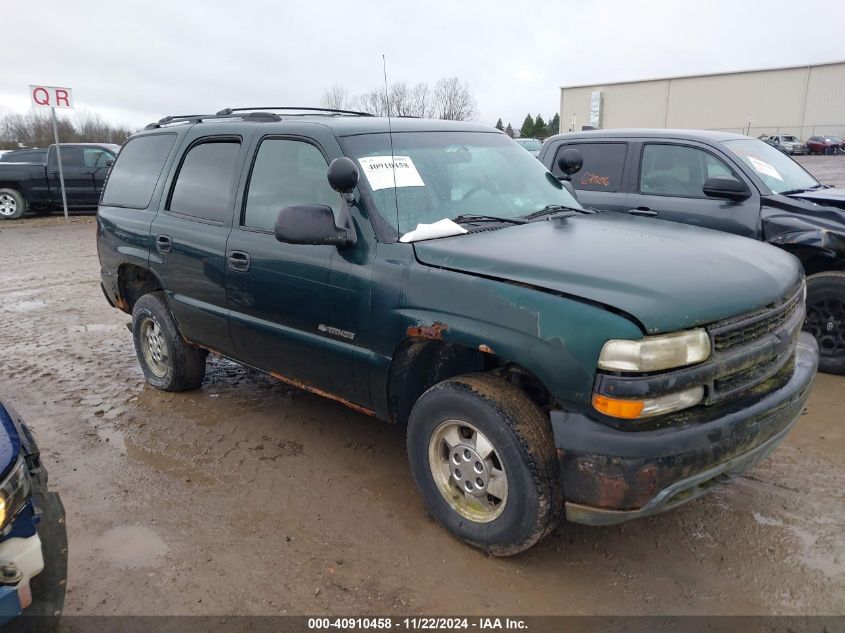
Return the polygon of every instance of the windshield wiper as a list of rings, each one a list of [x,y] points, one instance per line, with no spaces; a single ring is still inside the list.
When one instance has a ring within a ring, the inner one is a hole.
[[[528,220],[521,218],[510,218],[481,214],[461,214],[451,220],[457,223],[484,222],[502,222],[514,224],[522,224],[527,223]]]
[[[799,188],[778,192],[780,196],[781,194],[786,196],[794,194],[802,193],[810,191],[814,191],[820,189],[829,188],[829,185],[818,183],[818,184],[810,187],[804,188]]]
[[[530,221],[544,218],[549,219],[553,217],[571,217],[578,213],[590,213],[587,210],[570,207],[563,205],[551,204],[537,211],[528,214],[522,217],[527,221]]]

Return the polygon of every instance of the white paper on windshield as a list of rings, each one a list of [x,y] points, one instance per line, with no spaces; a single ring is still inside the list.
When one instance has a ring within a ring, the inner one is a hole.
[[[774,166],[768,163],[749,155],[747,157],[756,171],[760,174],[772,177],[782,181],[783,177],[779,173]]]
[[[468,231],[456,223],[449,219],[443,219],[431,224],[425,224],[421,223],[413,230],[405,234],[400,238],[400,242],[405,243],[464,234]]]
[[[409,156],[372,156],[358,159],[370,185],[372,191],[393,187],[395,182],[395,187],[425,187],[424,183],[412,160]]]

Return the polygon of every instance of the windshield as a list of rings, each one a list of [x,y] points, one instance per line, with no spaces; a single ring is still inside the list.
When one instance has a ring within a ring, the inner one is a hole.
[[[794,192],[805,190],[819,186],[818,181],[793,160],[767,143],[754,139],[728,140],[723,143],[759,177],[773,193]]]
[[[580,209],[578,202],[544,166],[507,136],[498,133],[437,131],[393,133],[393,152],[388,133],[353,136],[343,139],[347,155],[357,161],[362,175],[359,183],[368,185],[378,212],[402,235],[414,229],[421,223],[427,224],[464,215],[483,215],[504,218],[517,218],[540,210],[549,205],[558,205]]]
[[[516,141],[526,149],[531,151],[540,150],[542,145],[538,140],[534,139],[521,139]]]

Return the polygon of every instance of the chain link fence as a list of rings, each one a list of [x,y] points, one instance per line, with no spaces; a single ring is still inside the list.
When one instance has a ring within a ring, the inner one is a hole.
[[[755,125],[733,128],[716,128],[717,131],[732,132],[746,135],[757,138],[763,135],[769,136],[785,134],[790,134],[795,136],[804,141],[813,136],[837,136],[845,139],[845,123],[838,124],[830,124],[806,126],[796,125],[759,126]]]

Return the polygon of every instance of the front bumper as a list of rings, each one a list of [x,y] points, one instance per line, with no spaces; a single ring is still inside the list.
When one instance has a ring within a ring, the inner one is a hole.
[[[33,493],[32,503],[34,515],[38,518],[36,533],[24,538],[12,537],[0,542],[0,566],[12,562],[21,573],[20,581],[0,586],[0,626],[21,615],[37,617],[43,619],[56,619],[63,609],[66,590],[67,558],[67,536],[64,507],[57,493],[38,490]],[[33,516],[19,516],[15,521],[31,521]],[[13,523],[13,534],[17,526]]]
[[[585,415],[553,411],[551,419],[560,460],[568,520],[591,525],[610,525],[668,510],[697,497],[713,487],[752,467],[767,456],[786,435],[803,411],[813,383],[818,363],[818,348],[810,334],[802,333],[796,346],[794,368],[788,380],[777,389],[741,400],[718,418],[707,421],[692,419],[669,427],[645,431],[623,431],[594,420]]]
[[[44,559],[41,540],[37,533],[27,538],[10,538],[0,543],[0,566],[13,564],[20,573],[22,578],[13,585],[2,585],[3,599],[0,603],[0,619],[8,620],[18,615],[22,609],[29,607],[32,602],[32,594],[29,581],[44,570]]]

